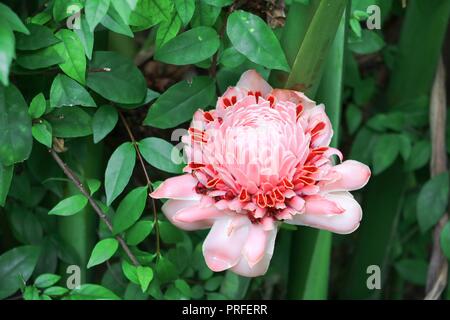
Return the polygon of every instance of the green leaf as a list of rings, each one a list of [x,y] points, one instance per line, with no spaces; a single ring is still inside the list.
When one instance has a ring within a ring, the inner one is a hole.
[[[146,94],[145,99],[139,103],[133,104],[119,104],[120,107],[126,109],[133,109],[144,106],[148,104],[152,101],[160,96],[160,94],[148,88]]]
[[[426,281],[427,272],[428,266],[427,262],[423,260],[411,259],[404,259],[395,263],[395,269],[403,279],[414,284],[419,285],[425,285]]]
[[[60,42],[60,40],[54,35],[52,30],[47,27],[35,24],[29,24],[28,27],[30,34],[29,35],[19,34],[16,37],[16,48],[20,50],[35,50],[44,48]]]
[[[150,137],[142,140],[138,143],[139,150],[146,161],[153,166],[163,171],[174,173],[181,173],[184,166],[179,150],[175,148],[172,144],[162,139],[154,137]],[[178,164],[173,161],[182,161]],[[172,153],[174,153],[173,159],[172,157]]]
[[[9,25],[12,30],[20,32],[20,33],[29,34],[28,30],[14,11],[13,11],[7,6],[1,3],[0,4],[0,21],[4,21],[5,22]]]
[[[0,81],[3,85],[7,86],[9,83],[9,77],[10,65],[12,61],[13,57],[15,57],[15,38],[13,32],[10,28],[5,22],[0,20],[0,61],[3,61],[0,65]]]
[[[85,196],[80,194],[81,195],[77,195],[71,196],[59,202],[55,207],[50,210],[48,214],[51,215],[69,216],[77,213],[83,209],[87,204],[88,200]]]
[[[114,233],[117,234],[127,229],[135,223],[139,219],[142,214],[145,207],[147,196],[148,187],[146,186],[133,189],[120,203],[117,209],[112,221],[113,223]]]
[[[138,266],[136,272],[137,270],[137,275],[140,286],[141,286],[142,292],[146,292],[150,283],[153,278],[153,271],[150,267]]]
[[[156,50],[155,55],[156,60],[171,64],[179,65],[194,64],[202,61],[212,56],[218,49],[220,45],[219,37],[217,33],[213,28],[207,27],[197,27],[182,33],[169,41],[160,48]]]
[[[125,58],[114,52],[99,51],[94,53],[92,61],[90,65],[90,69],[95,71],[88,72],[87,86],[105,98],[114,102],[126,104],[132,104],[141,103],[145,98],[147,91],[147,85],[145,80],[141,73],[131,60]]]
[[[201,0],[204,2],[210,5],[215,6],[222,7],[230,5],[233,3],[233,0]]]
[[[175,7],[180,18],[183,24],[183,25],[187,25],[192,18],[195,10],[195,0],[175,0]]]
[[[30,18],[30,23],[34,24],[43,25],[50,21],[52,18],[51,14],[47,11],[43,11],[36,14],[36,15]]]
[[[63,63],[66,61],[65,56],[61,56],[58,49],[61,44],[60,43],[29,53],[19,55],[16,61],[18,65],[26,69],[33,70],[44,68]]]
[[[101,22],[103,26],[112,31],[129,37],[132,38],[134,37],[133,33],[128,24],[124,22],[122,18],[119,14],[114,8],[115,7],[110,6],[107,16],[106,14]]]
[[[224,279],[223,276],[216,276],[207,280],[204,287],[206,291],[215,291],[219,288],[222,283]]]
[[[153,221],[145,220],[144,220],[136,222],[132,227],[127,230],[125,239],[127,244],[133,246],[137,245],[143,241],[151,232],[153,227]]]
[[[37,123],[33,124],[32,129],[32,134],[35,139],[42,144],[50,148],[52,147],[52,128],[50,124],[46,121],[41,119],[39,123]]]
[[[171,128],[191,119],[194,112],[199,108],[205,107],[209,105],[215,97],[215,86],[213,80],[208,77],[200,76],[192,79],[192,81],[182,81],[174,85],[164,92],[151,107],[144,121],[144,124],[159,128]]]
[[[50,106],[53,108],[58,108],[64,106],[77,106],[96,107],[95,102],[85,88],[77,82],[63,74],[58,74],[54,80],[51,87],[50,92]]]
[[[93,135],[94,143],[97,143],[103,139],[109,133],[113,130],[117,123],[118,119],[118,114],[117,109],[113,107],[108,105],[102,105],[96,112],[93,118],[92,125],[93,131]]]
[[[0,163],[0,207],[4,206],[8,194],[12,179],[14,170],[14,166],[13,165],[9,166],[4,166],[4,165]]]
[[[289,71],[290,69],[283,51],[278,40],[273,32],[267,24],[259,17],[248,12],[240,10],[234,12],[228,17],[227,26],[227,34],[235,49],[247,57],[251,61],[271,69],[276,69]]]
[[[110,0],[90,0],[86,2],[85,9],[86,20],[87,20],[90,30],[90,31],[94,31],[95,27],[100,23],[108,11],[108,9],[110,5]]]
[[[397,135],[393,134],[382,134],[377,140],[374,146],[373,153],[373,172],[375,175],[380,173],[389,167],[394,162],[398,155],[399,151],[399,140]]]
[[[179,243],[183,241],[183,232],[179,229],[174,226],[170,223],[165,221],[159,221],[158,223],[159,225],[160,233],[162,241],[167,244],[174,244]]]
[[[44,290],[44,294],[50,296],[61,296],[67,294],[69,290],[66,288],[59,286],[54,286],[47,288]]]
[[[114,293],[108,289],[99,285],[93,284],[83,284],[77,289],[72,290],[70,294],[70,299],[75,300],[120,300],[120,298]]]
[[[66,18],[71,15],[75,14],[75,13],[80,11],[83,7],[81,0],[54,0],[53,7],[53,13],[54,19],[58,22]]]
[[[23,292],[22,296],[24,300],[40,300],[39,295],[39,290],[34,286],[26,286]]]
[[[39,94],[35,96],[31,102],[28,110],[28,114],[34,119],[40,118],[45,112],[46,110],[46,101],[45,97],[43,93],[39,93]]]
[[[118,195],[119,196],[126,186],[131,176],[135,164],[136,154],[134,147],[129,141],[119,146],[113,153],[108,162],[105,174],[105,186],[107,201],[108,207]]]
[[[62,29],[55,35],[63,42],[56,45],[57,49],[61,56],[65,59],[65,63],[60,63],[59,66],[68,76],[76,80],[82,84],[85,84],[86,62],[84,47],[78,36],[73,32],[66,29]]]
[[[166,258],[164,256],[160,256],[160,257],[156,264],[156,268],[155,270],[157,278],[161,284],[169,282],[174,280],[177,279],[178,275],[177,270],[174,264]]]
[[[181,279],[177,279],[174,283],[175,287],[187,298],[190,298],[192,294],[191,289],[189,285],[185,280]]]
[[[130,0],[132,1],[124,0],[112,0],[111,3],[110,9],[114,9],[119,15],[125,24],[130,24],[130,18],[132,10],[137,6],[137,1],[139,0]]]
[[[13,294],[23,285],[23,281],[27,281],[32,274],[38,260],[40,251],[39,247],[33,246],[20,246],[5,252],[0,256],[0,299],[3,299]]]
[[[202,1],[197,1],[196,6],[193,17],[191,21],[191,27],[206,26],[210,27],[214,25],[222,9],[219,7],[209,5]]]
[[[161,22],[158,28],[156,35],[156,44],[157,48],[159,48],[177,35],[181,27],[181,21],[178,15],[174,14],[170,20]]]
[[[420,140],[415,143],[412,148],[410,155],[407,160],[405,164],[405,169],[409,171],[413,171],[421,168],[427,164],[430,158],[431,154],[431,144],[429,140]]]
[[[85,16],[81,16],[80,21],[80,28],[74,29],[74,31],[77,35],[82,44],[83,45],[86,56],[89,60],[92,58],[92,55],[94,43],[94,35],[93,31],[90,30]]]
[[[362,113],[358,107],[357,107],[353,104],[352,104],[347,107],[346,112],[346,118],[348,129],[350,133],[350,134],[354,134],[360,125],[362,121]]]
[[[173,9],[173,1],[161,0],[138,0],[137,3],[136,8],[131,12],[129,24],[132,26],[137,27],[137,30],[142,30],[147,29],[153,26],[162,21],[170,20],[170,15]]]
[[[450,222],[447,222],[443,229],[442,230],[440,236],[440,242],[441,248],[444,254],[447,258],[449,261],[450,259]]]
[[[46,274],[42,274],[38,276],[34,282],[34,285],[39,288],[46,288],[51,286],[57,283],[61,278],[61,276],[55,274],[47,273]]]
[[[234,47],[231,47],[224,50],[221,55],[219,61],[222,65],[228,68],[233,68],[237,67],[246,61],[246,57],[237,51]]]
[[[92,267],[100,264],[111,258],[116,252],[118,248],[119,242],[114,238],[108,238],[100,241],[96,244],[92,252],[89,260],[87,266],[88,269]]]
[[[99,180],[95,179],[87,179],[87,183],[89,191],[91,196],[96,192],[98,191],[101,185],[101,182]]]
[[[126,278],[131,281],[131,282],[139,285],[140,284],[137,276],[137,268],[133,265],[128,262],[124,259],[123,261],[122,259],[122,270]]]
[[[417,215],[419,226],[422,232],[425,232],[437,223],[446,210],[448,202],[449,182],[449,176],[447,171],[434,177],[425,183],[420,191],[417,201]]]
[[[28,114],[28,107],[21,93],[15,86],[11,85],[5,88],[0,84],[0,163],[7,166],[19,162],[26,160],[30,155],[32,146],[31,119]]]
[[[349,49],[353,52],[359,54],[369,54],[374,53],[382,49],[385,45],[384,39],[373,30],[362,30],[362,36],[360,40],[353,42],[349,44]]]
[[[56,109],[46,116],[46,118],[50,123],[53,129],[53,136],[63,138],[70,138],[86,136],[92,134],[92,129],[91,118],[89,114],[85,112],[82,108],[78,107],[61,107]]]

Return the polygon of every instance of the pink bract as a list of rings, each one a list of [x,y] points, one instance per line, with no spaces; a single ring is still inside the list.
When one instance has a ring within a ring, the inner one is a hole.
[[[196,112],[188,133],[183,139],[188,164],[185,169],[186,174],[165,180],[151,195],[155,198],[170,198],[161,208],[169,220],[178,227],[187,230],[211,228],[202,248],[207,265],[215,272],[230,269],[240,275],[251,277],[262,275],[267,271],[273,252],[278,226],[282,223],[309,226],[343,234],[350,233],[358,228],[362,215],[362,208],[349,192],[363,187],[370,178],[370,169],[364,164],[350,159],[334,166],[331,156],[336,155],[342,160],[342,155],[339,150],[329,147],[333,132],[330,121],[326,114],[324,105],[318,105],[300,92],[273,88],[253,69],[243,74],[235,87],[231,87],[218,99],[215,110]]]

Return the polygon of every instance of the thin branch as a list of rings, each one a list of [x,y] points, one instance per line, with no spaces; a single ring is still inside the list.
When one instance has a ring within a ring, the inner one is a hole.
[[[158,220],[155,201],[150,195],[152,191],[152,185],[144,162],[136,140],[133,134],[127,121],[122,112],[119,112],[119,115],[124,126],[127,132],[136,151],[137,157],[143,172],[144,172],[145,177],[149,190],[148,197],[148,201],[150,202],[152,209],[154,218],[154,222],[156,241],[156,253],[159,258],[160,254],[160,238]]]
[[[430,122],[432,151],[430,167],[432,177],[447,171],[446,138],[446,103],[445,80],[445,71],[442,56],[439,61],[431,94],[430,109]],[[426,288],[426,300],[435,300],[439,299],[443,291],[447,285],[448,263],[446,257],[444,256],[440,246],[440,235],[444,226],[448,220],[448,215],[446,212],[436,226],[433,233],[433,247],[428,270]]]
[[[67,165],[60,157],[56,151],[51,148],[49,151],[56,162],[63,171],[65,175],[69,178],[81,193],[87,198],[89,203],[102,221],[106,224],[107,228],[113,233],[113,227],[108,217],[104,213],[86,189],[77,176]],[[118,241],[124,251],[135,266],[139,266],[140,265],[137,259],[131,251],[126,243],[122,237],[118,235],[114,236]]]

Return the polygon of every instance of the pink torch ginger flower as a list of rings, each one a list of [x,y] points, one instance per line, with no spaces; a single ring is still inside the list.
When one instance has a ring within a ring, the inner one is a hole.
[[[188,164],[184,170],[186,174],[165,180],[151,195],[155,198],[170,198],[162,207],[163,212],[172,223],[185,230],[212,228],[203,244],[203,252],[208,268],[217,272],[229,269],[240,275],[251,277],[265,274],[272,256],[278,227],[280,223],[309,226],[343,234],[350,233],[358,228],[362,215],[362,208],[348,191],[360,189],[367,183],[371,173],[367,166],[351,159],[334,166],[331,156],[336,155],[343,161],[340,151],[329,146],[333,133],[330,121],[325,113],[324,105],[317,105],[300,92],[290,90],[274,89],[253,69],[243,74],[235,87],[231,87],[218,99],[215,110],[196,112],[188,134],[183,139]]]

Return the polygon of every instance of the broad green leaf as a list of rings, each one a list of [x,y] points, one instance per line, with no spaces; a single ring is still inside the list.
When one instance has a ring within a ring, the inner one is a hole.
[[[95,179],[87,179],[87,183],[90,194],[91,195],[92,195],[98,191],[101,185],[101,182],[99,180]]]
[[[222,65],[228,68],[234,68],[240,65],[245,62],[246,58],[246,57],[237,51],[234,47],[230,47],[230,48],[225,49],[220,56],[219,61]]]
[[[12,61],[15,56],[15,38],[13,32],[10,28],[5,21],[0,21],[0,62],[1,60],[0,67],[0,81],[3,85],[7,86],[9,83],[9,76],[10,66]]]
[[[412,148],[410,155],[405,164],[405,170],[413,171],[421,168],[427,164],[430,158],[431,154],[431,144],[429,140],[420,140],[415,143]]]
[[[427,262],[423,260],[411,259],[405,259],[398,261],[395,265],[395,269],[403,279],[414,284],[419,285],[425,285],[426,281],[427,272],[428,266]]]
[[[139,281],[137,275],[137,267],[129,263],[124,259],[123,259],[121,264],[122,270],[126,278],[131,281],[131,282],[139,285]]]
[[[80,107],[61,107],[57,108],[45,117],[50,123],[53,129],[53,136],[63,138],[70,138],[86,136],[92,134],[92,123],[91,116],[87,113]]]
[[[32,134],[35,139],[42,144],[49,148],[53,147],[52,146],[52,128],[50,124],[45,120],[40,120],[40,122],[36,123],[33,124],[32,129]]]
[[[359,54],[369,54],[374,53],[380,50],[384,47],[385,43],[382,37],[373,30],[362,30],[362,36],[360,40],[353,42],[349,44],[349,49],[353,52]]]
[[[194,64],[202,61],[212,56],[218,49],[220,45],[219,37],[217,33],[213,28],[207,27],[196,27],[180,34],[155,51],[155,59],[166,63],[178,65]]]
[[[52,286],[58,282],[61,278],[61,276],[55,274],[47,273],[46,274],[42,274],[38,276],[34,282],[34,285],[39,288],[46,288]]]
[[[441,248],[444,254],[449,261],[450,259],[450,222],[447,222],[443,229],[442,230],[440,236],[440,242]]]
[[[86,268],[90,268],[97,265],[102,263],[111,258],[116,252],[118,248],[119,242],[114,238],[108,238],[100,241],[96,244],[92,252]]]
[[[446,210],[448,202],[449,182],[449,176],[447,171],[434,177],[425,183],[420,191],[417,201],[417,217],[420,229],[424,233],[437,223]]]
[[[34,97],[31,102],[28,110],[28,114],[34,119],[40,118],[45,112],[46,110],[46,101],[45,97],[43,93],[40,93]]]
[[[36,214],[30,210],[22,206],[18,205],[12,205],[8,210],[6,214],[12,231],[16,239],[25,244],[41,244],[43,240],[43,229],[40,221]]]
[[[214,276],[206,281],[205,286],[205,290],[210,291],[215,291],[219,288],[222,283],[224,279],[223,276]]]
[[[181,27],[181,21],[177,14],[174,14],[170,20],[165,21],[161,22],[158,28],[156,35],[156,45],[158,49],[160,47],[176,36],[179,31]]]
[[[4,165],[0,163],[0,207],[4,206],[10,187],[13,175],[14,167],[13,165],[9,166],[4,166]]]
[[[30,23],[39,25],[43,25],[50,21],[52,18],[51,12],[50,14],[49,11],[43,11],[36,14],[36,15],[30,18]]]
[[[69,216],[77,213],[83,209],[87,204],[88,200],[85,196],[80,194],[81,195],[77,195],[71,196],[61,201],[54,207],[50,210],[48,214],[51,215]]]
[[[233,0],[201,0],[204,2],[210,5],[215,6],[222,7],[230,5],[233,3]]]
[[[352,134],[356,132],[362,121],[362,113],[358,107],[353,104],[352,104],[347,107],[345,117],[346,115],[346,120],[349,132]]]
[[[118,114],[117,109],[113,107],[108,105],[102,105],[96,112],[93,118],[92,124],[93,134],[94,143],[97,143],[103,139],[109,133],[113,130],[117,123],[118,119]]]
[[[64,63],[59,64],[59,66],[67,75],[76,80],[82,84],[85,84],[86,62],[84,47],[81,41],[77,35],[72,31],[66,29],[62,29],[55,35],[63,42],[56,45],[57,49],[61,56],[65,59]]]
[[[90,30],[90,31],[94,31],[95,27],[100,23],[108,11],[108,9],[110,5],[110,0],[88,0],[86,3],[85,7],[85,11],[86,19],[88,23]]]
[[[134,104],[119,104],[120,107],[124,109],[133,109],[144,106],[148,104],[152,101],[160,96],[160,94],[159,93],[148,88],[147,89],[147,90],[145,98],[142,102]]]
[[[30,35],[18,34],[16,37],[16,48],[20,50],[35,50],[45,48],[61,41],[54,35],[52,30],[47,27],[35,24],[30,24],[27,26],[30,32]]]
[[[112,220],[113,227],[114,229],[114,233],[117,234],[122,232],[130,227],[139,219],[143,212],[146,204],[148,189],[146,185],[145,187],[139,187],[132,190],[120,203]]]
[[[94,35],[93,31],[90,30],[85,16],[81,16],[80,21],[80,28],[74,29],[74,31],[77,35],[82,44],[83,45],[86,56],[89,60],[92,58],[92,55],[94,43]]]
[[[64,295],[70,291],[67,288],[59,286],[53,286],[48,288],[47,287],[44,291],[44,294],[48,296],[60,296]]]
[[[7,166],[19,162],[26,160],[30,155],[32,146],[31,119],[28,113],[28,107],[21,93],[15,86],[11,85],[5,88],[0,84],[0,163]]]
[[[161,284],[169,282],[174,280],[178,278],[178,273],[175,265],[169,260],[165,257],[164,256],[160,256],[160,257],[156,264],[156,270],[155,268],[156,275],[156,279],[158,279]]]
[[[72,290],[70,294],[70,299],[73,300],[120,300],[120,298],[114,293],[108,289],[99,285],[93,284],[83,284],[77,289]]]
[[[131,176],[135,164],[136,154],[133,144],[129,142],[125,142],[116,149],[110,158],[108,162],[105,174],[105,188],[108,207],[118,195],[119,196],[126,186]]]
[[[20,246],[5,252],[0,256],[0,299],[3,299],[15,293],[23,285],[23,281],[27,281],[32,274],[38,260],[40,252],[39,247],[33,246]]]
[[[137,30],[142,30],[147,29],[163,21],[168,21],[171,17],[171,13],[173,9],[173,1],[161,0],[138,0],[136,7],[131,13],[129,21],[129,25],[136,27]]]
[[[164,221],[159,221],[158,223],[159,225],[161,238],[164,243],[169,244],[173,244],[180,243],[183,239],[183,234],[181,230],[177,228],[172,224],[168,222]]]
[[[193,28],[200,26],[206,26],[210,27],[214,25],[217,19],[221,12],[221,8],[216,6],[212,6],[202,1],[197,1],[195,9],[194,14],[190,23]]]
[[[142,290],[142,292],[146,292],[150,283],[153,278],[153,271],[150,267],[138,266],[136,270],[138,279],[139,282]]]
[[[108,11],[107,15],[105,15],[101,22],[102,25],[108,29],[114,32],[125,35],[132,38],[134,37],[133,33],[128,24],[124,22],[122,18],[116,10],[111,6]]]
[[[141,103],[145,98],[147,91],[147,85],[143,76],[131,60],[125,58],[118,54],[113,52],[100,51],[94,53],[87,79],[87,86],[105,98],[114,102],[125,104],[132,104]]]
[[[373,172],[375,175],[380,173],[389,167],[394,162],[398,155],[399,151],[399,142],[398,135],[392,134],[382,134],[377,140],[374,146],[373,153]]]
[[[111,3],[110,9],[114,9],[119,15],[125,24],[129,25],[130,23],[130,17],[132,12],[136,7],[139,0],[112,0]]]
[[[60,54],[58,49],[61,44],[57,42],[57,44],[29,53],[19,54],[16,61],[18,65],[26,69],[34,70],[39,69],[46,68],[55,65],[63,63],[66,61],[66,57],[61,55]]]
[[[162,139],[154,137],[150,137],[142,140],[138,143],[139,150],[146,161],[153,166],[163,171],[174,173],[181,173],[184,166],[179,150],[175,148],[172,144]],[[180,163],[176,163],[176,161],[180,161]]]
[[[151,232],[153,228],[153,221],[145,220],[144,220],[136,222],[132,227],[127,230],[125,239],[127,244],[133,246],[137,245],[143,241]]]
[[[290,69],[283,51],[278,40],[273,32],[270,28],[260,17],[244,11],[240,10],[234,12],[228,17],[227,26],[227,34],[234,47],[251,61],[271,69],[276,69],[289,71]]]
[[[52,84],[50,91],[50,106],[53,108],[58,108],[64,106],[77,106],[96,107],[95,102],[85,88],[77,82],[63,74],[57,75]]]
[[[189,285],[185,280],[181,279],[177,279],[174,283],[175,287],[187,298],[190,298],[192,293]],[[222,277],[219,278],[222,280]]]
[[[174,3],[175,3],[175,7],[180,18],[183,24],[183,25],[187,25],[192,18],[195,10],[195,0],[175,0]]]
[[[83,7],[83,2],[85,1],[79,0],[54,0],[53,7],[53,15],[54,19],[58,22],[70,16],[75,14],[80,11]]]
[[[39,295],[39,290],[34,286],[26,286],[23,292],[22,296],[24,300],[40,300]]]
[[[151,107],[144,121],[144,124],[159,128],[171,128],[191,119],[194,112],[199,108],[206,107],[211,103],[215,96],[215,86],[213,80],[208,77],[201,76],[193,78],[191,81],[182,81],[172,86],[161,95]]]
[[[0,3],[0,21],[4,21],[5,22],[9,25],[12,30],[20,32],[20,33],[29,34],[28,30],[14,11],[12,10],[7,6],[2,3]]]

